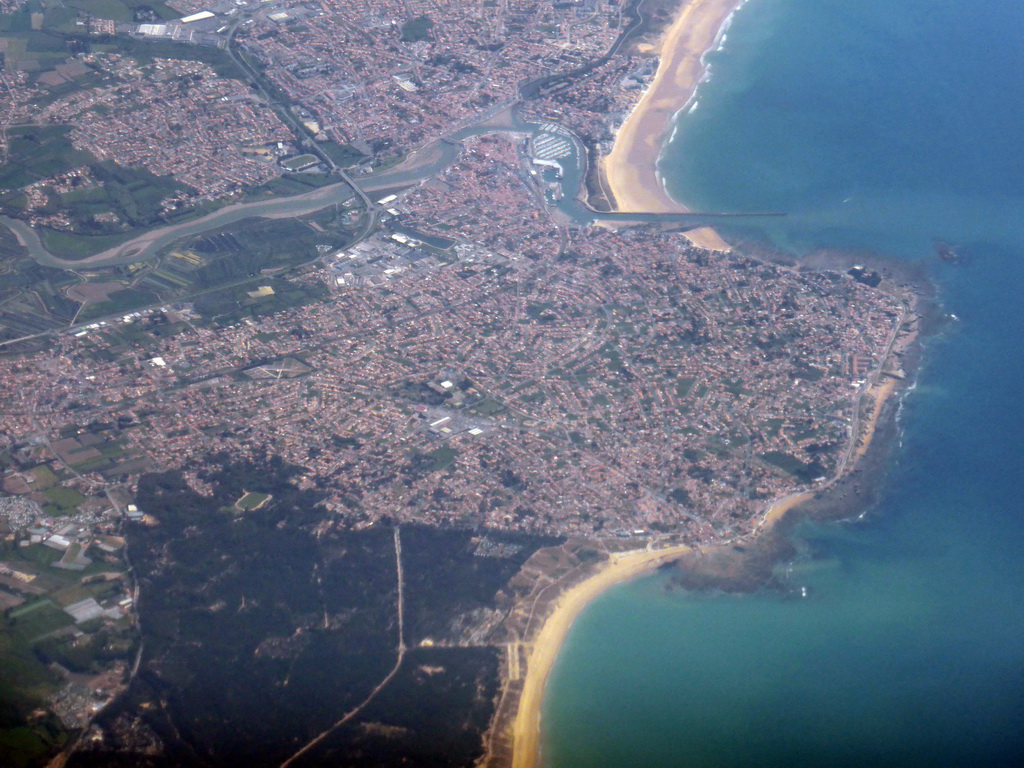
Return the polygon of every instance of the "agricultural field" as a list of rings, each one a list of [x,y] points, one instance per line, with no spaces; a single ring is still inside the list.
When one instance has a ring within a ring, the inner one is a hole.
[[[54,329],[67,324],[73,319],[79,305],[64,295],[64,288],[80,280],[75,275],[59,270],[43,267],[30,259],[9,230],[0,227],[0,342],[10,339]]]
[[[32,579],[24,588],[23,602],[0,616],[0,678],[6,684],[0,688],[0,765],[35,765],[34,758],[45,756],[67,739],[67,727],[47,707],[67,684],[66,672],[93,675],[104,672],[115,659],[126,658],[135,645],[128,618],[102,622],[96,619],[76,624],[75,619],[64,609],[82,600],[117,601],[123,597],[124,589],[119,567],[106,562],[95,562],[83,571],[68,571],[54,566],[61,558],[61,552],[36,544],[26,549],[7,544],[0,548],[0,564]],[[19,591],[6,581],[3,589]]]
[[[77,510],[77,506],[86,500],[86,497],[77,491],[63,487],[55,487],[46,491],[44,494],[51,502],[44,507],[44,512],[52,516],[60,516],[72,514]]]
[[[119,154],[104,160],[83,148],[75,111],[59,112],[78,94],[105,92],[126,82],[126,73],[104,61],[103,54],[117,54],[144,70],[160,60],[199,63],[206,82],[228,77],[243,88],[246,76],[223,50],[168,42],[88,33],[88,17],[123,22],[156,22],[182,15],[162,2],[131,0],[30,0],[11,13],[0,14],[0,68],[18,74],[21,103],[0,139],[0,215],[31,222],[47,251],[62,259],[81,260],[163,225],[181,223],[219,209],[226,202],[252,201],[301,194],[338,180],[328,174],[284,172],[266,182],[239,189],[231,199],[196,197],[196,191],[171,175],[156,175],[145,168],[120,166]],[[214,292],[202,305],[204,316],[255,317],[318,298],[288,281],[283,272],[309,262],[330,249],[346,245],[358,223],[355,214],[339,205],[297,220],[247,220],[176,243],[145,263],[70,272],[39,266],[6,227],[0,225],[0,346],[10,351],[28,351],[47,332]],[[329,146],[332,156],[355,161],[361,157],[352,147]],[[93,119],[124,108],[100,99],[93,108]],[[300,153],[289,161],[296,171],[317,159]],[[52,107],[66,121],[32,116]],[[228,313],[212,312],[214,299],[227,301]],[[7,96],[10,86],[0,98],[0,111],[7,111]],[[273,293],[248,296],[269,284]]]
[[[122,315],[146,307],[195,298],[198,314],[207,317],[238,318],[262,316],[324,297],[326,292],[317,287],[290,282],[285,273],[351,241],[346,212],[332,207],[299,219],[250,219],[175,243],[152,263],[142,263],[78,273],[42,267],[29,258],[8,229],[0,228],[0,342],[37,334],[71,324]],[[127,235],[89,236],[52,231],[47,233],[47,247],[83,253],[116,243]],[[263,286],[271,286],[272,292],[258,293]]]
[[[135,21],[143,22],[148,21],[167,20],[180,17],[182,14],[158,0],[68,0],[63,4],[70,8],[75,9],[101,18],[124,22]]]
[[[7,129],[8,161],[0,167],[0,189],[6,192],[0,199],[0,213],[9,199],[14,200],[18,196],[11,191],[84,165],[95,160],[89,153],[77,150],[73,147],[68,135],[72,129],[67,126],[33,126]]]

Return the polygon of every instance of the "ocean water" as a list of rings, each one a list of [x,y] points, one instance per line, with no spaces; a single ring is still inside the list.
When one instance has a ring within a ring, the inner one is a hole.
[[[786,577],[797,594],[772,592],[741,596],[666,592],[664,576],[651,576],[620,586],[588,606],[572,630],[550,678],[543,709],[542,756],[546,768],[733,766],[1024,766],[1024,175],[1024,4],[1016,0],[752,0],[737,13],[723,49],[711,56],[712,76],[699,92],[700,108],[681,119],[660,164],[671,192],[695,208],[737,211],[784,210],[790,215],[744,233],[798,252],[823,247],[865,250],[926,265],[948,310],[959,318],[930,345],[916,388],[903,400],[901,443],[895,451],[880,502],[857,522],[803,526],[799,538],[812,555],[793,564]],[[956,267],[939,262],[934,252],[936,238],[957,244],[967,258]]]

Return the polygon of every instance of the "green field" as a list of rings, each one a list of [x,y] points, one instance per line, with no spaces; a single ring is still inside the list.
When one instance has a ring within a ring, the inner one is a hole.
[[[474,410],[483,415],[494,415],[506,409],[505,406],[498,401],[490,398],[486,398],[475,406]]]
[[[45,248],[58,257],[69,259],[81,259],[121,244],[135,237],[138,233],[126,233],[114,235],[86,235],[48,229],[41,229],[40,234]]]
[[[68,136],[71,130],[70,126],[38,126],[11,129],[7,132],[9,143],[8,162],[0,167],[0,189],[12,190],[96,161],[90,153],[74,149]]]
[[[73,619],[49,599],[45,598],[9,611],[8,620],[15,632],[26,640],[32,641],[49,633],[73,623]]]
[[[320,149],[333,161],[341,167],[349,167],[366,159],[366,156],[347,143],[343,145],[333,141],[327,141],[320,144]]]
[[[444,445],[427,455],[432,459],[432,463],[429,468],[430,471],[439,471],[447,468],[453,464],[457,457],[457,452],[448,445]]]
[[[317,164],[319,160],[315,155],[309,154],[303,154],[283,160],[281,164],[287,169],[294,172]]]
[[[178,18],[183,15],[157,0],[86,0],[66,0],[67,6],[95,16],[99,18],[110,19],[116,21],[135,21],[135,14],[139,8],[150,9],[157,18],[165,20]]]
[[[106,301],[88,306],[79,316],[79,320],[86,320],[97,317],[102,317],[107,315],[124,313],[132,310],[159,302],[161,297],[150,291],[133,288],[127,288],[112,293]]]
[[[48,508],[53,507],[50,514],[65,515],[74,513],[78,504],[86,500],[85,496],[75,490],[59,486],[55,486],[44,492],[44,495],[53,503],[46,505]]]
[[[401,25],[402,42],[414,42],[430,40],[430,31],[434,25],[433,21],[427,16],[420,16],[406,22]]]
[[[0,765],[18,768],[22,766],[39,765],[54,746],[63,742],[65,735],[59,727],[52,728],[25,725],[31,712],[59,687],[60,679],[56,673],[49,670],[35,655],[29,643],[18,633],[14,632],[8,620],[0,623],[0,679],[3,683],[0,687],[0,744]]]
[[[301,284],[292,283],[280,278],[257,278],[243,284],[199,296],[194,303],[194,309],[208,319],[222,325],[233,324],[245,318],[254,318],[263,317],[293,307],[300,306],[325,298],[328,294],[328,289],[321,284]],[[272,295],[251,297],[247,294],[267,284],[275,290]]]
[[[260,507],[264,504],[271,498],[270,494],[259,492],[247,492],[235,503],[237,507],[244,511],[254,510]]]
[[[823,467],[816,462],[806,464],[791,454],[779,451],[771,451],[759,455],[762,460],[792,475],[803,482],[809,482],[816,479],[824,474]]]
[[[679,378],[675,387],[677,396],[682,399],[687,397],[693,389],[697,379],[690,377]]]
[[[41,465],[31,470],[31,474],[35,477],[35,481],[33,488],[38,491],[44,491],[53,487],[58,482],[58,478],[48,466]]]
[[[288,173],[270,180],[266,184],[248,191],[246,198],[256,200],[270,197],[289,196],[303,194],[317,188],[338,182],[338,178],[327,174],[315,173],[308,174]]]

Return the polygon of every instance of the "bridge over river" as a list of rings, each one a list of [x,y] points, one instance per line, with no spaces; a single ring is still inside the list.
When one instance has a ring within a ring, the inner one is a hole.
[[[599,212],[584,205],[580,200],[585,173],[586,152],[578,138],[560,126],[527,122],[515,114],[514,105],[509,105],[466,127],[410,153],[403,162],[391,169],[353,179],[363,193],[378,195],[415,185],[441,173],[459,158],[464,140],[473,136],[500,133],[526,138],[538,132],[556,130],[569,140],[573,150],[558,161],[564,170],[559,181],[563,193],[555,206],[566,220],[579,227],[596,222],[627,225],[653,223],[677,225],[682,228],[694,228],[721,223],[723,219],[785,215],[781,213],[731,214],[725,213],[649,213]],[[221,228],[249,218],[285,218],[301,216],[349,201],[356,193],[347,181],[339,181],[299,195],[233,204],[189,221],[156,228],[120,244],[80,259],[63,259],[48,251],[38,233],[24,222],[0,215],[0,223],[9,228],[37,262],[45,266],[57,268],[107,267],[149,260],[178,240]]]

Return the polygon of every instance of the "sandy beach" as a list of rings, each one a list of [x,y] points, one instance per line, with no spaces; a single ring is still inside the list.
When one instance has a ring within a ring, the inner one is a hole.
[[[757,532],[766,527],[770,527],[779,521],[792,509],[813,497],[813,492],[809,491],[798,491],[790,494],[775,501],[769,508],[759,523],[755,526],[754,531]]]
[[[853,456],[854,462],[860,459],[866,452],[870,446],[884,405],[888,399],[896,390],[896,380],[889,377],[883,377],[882,381],[874,385],[867,394],[871,401],[871,414],[866,421],[860,440]]]
[[[614,200],[615,210],[631,212],[679,212],[687,210],[667,194],[657,174],[657,162],[674,116],[692,97],[705,71],[701,58],[714,44],[725,21],[740,3],[736,0],[685,0],[671,26],[665,31],[658,45],[660,62],[654,79],[644,95],[617,132],[613,150],[601,163],[607,191]]]
[[[595,574],[560,595],[535,640],[527,665],[526,674],[513,725],[513,768],[536,768],[539,762],[540,718],[545,685],[563,643],[575,619],[590,602],[611,587],[650,571],[665,563],[694,551],[690,546],[678,546],[654,551],[641,550],[616,554]],[[897,381],[887,376],[869,391],[872,401],[870,417],[865,422],[853,458],[854,465],[863,458],[871,444],[885,403],[897,389]],[[755,535],[762,534],[780,521],[789,511],[813,498],[815,493],[809,490],[798,490],[777,499],[771,504],[753,531]]]
[[[559,597],[554,609],[534,641],[527,668],[527,672],[514,723],[514,735],[513,768],[534,768],[539,760],[540,712],[545,684],[563,642],[573,622],[588,603],[614,585],[651,570],[692,550],[687,545],[651,551],[644,550],[613,554],[608,562],[596,574],[568,590]]]
[[[593,575],[561,594],[534,641],[527,665],[526,675],[513,726],[513,768],[536,768],[539,760],[540,718],[545,685],[563,643],[574,621],[588,604],[611,587],[644,574],[694,551],[691,546],[680,545],[656,550],[641,550],[612,554],[608,562]],[[783,518],[786,513],[813,496],[810,491],[797,491],[789,494],[773,502],[756,528],[756,532],[769,528]]]
[[[634,212],[686,212],[686,208],[667,194],[657,173],[657,161],[675,115],[691,99],[705,71],[701,58],[715,43],[727,18],[740,3],[736,0],[685,0],[672,24],[659,41],[660,66],[652,84],[617,133],[613,150],[602,162],[602,172],[606,188],[616,210]],[[614,555],[599,571],[560,595],[533,643],[513,726],[513,768],[536,768],[540,758],[540,718],[545,685],[561,647],[575,619],[589,602],[611,587],[694,551],[691,547],[679,546],[659,551],[635,551]],[[851,458],[853,465],[862,459],[870,446],[886,400],[897,390],[897,382],[887,376],[870,390],[871,414],[866,420]],[[785,517],[788,512],[816,497],[813,490],[798,490],[774,500],[752,532],[761,535]],[[685,233],[697,246],[717,250],[732,250],[713,228],[705,227]]]

